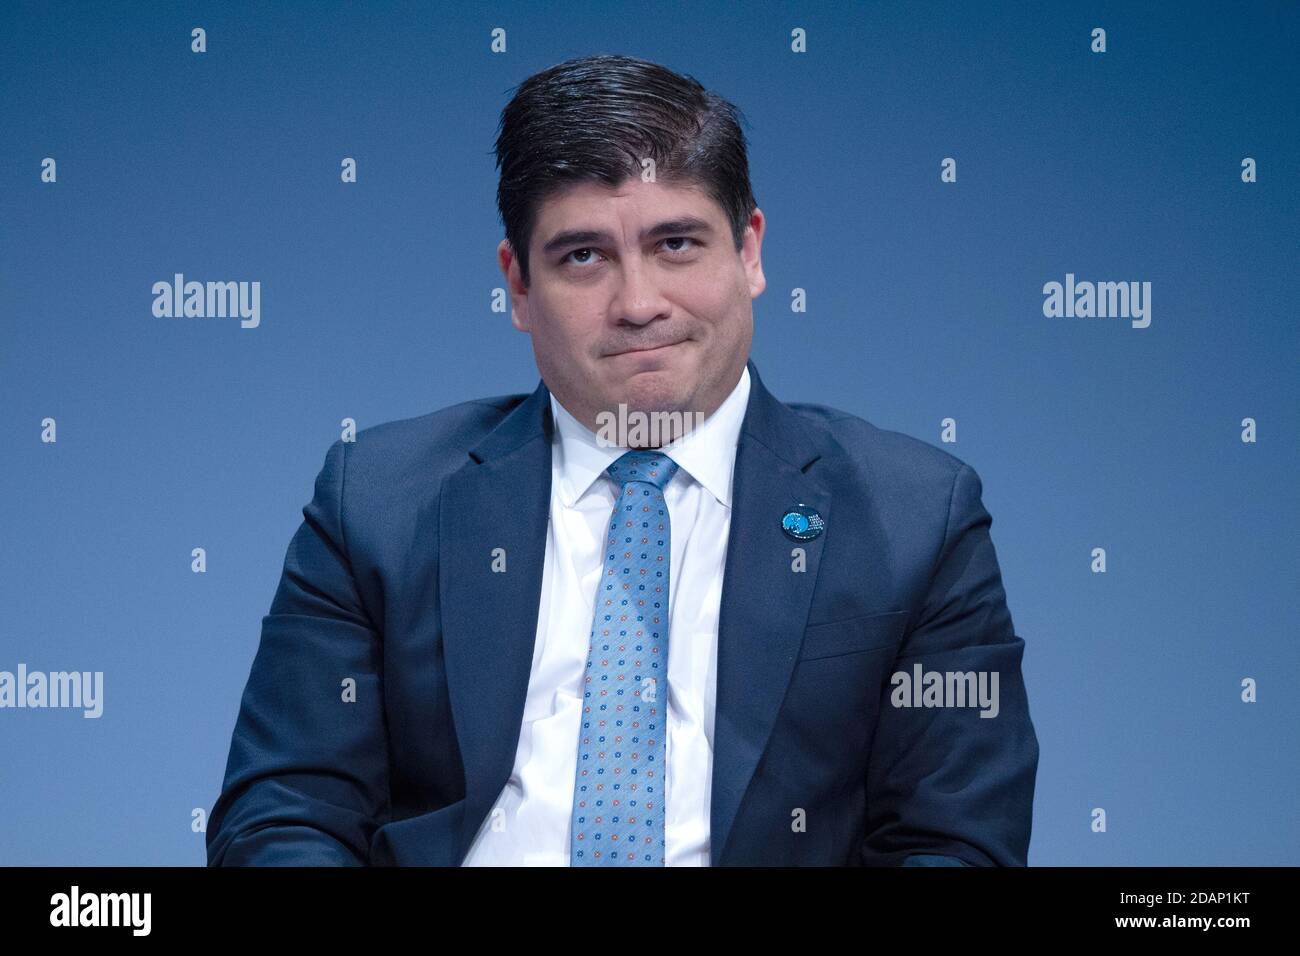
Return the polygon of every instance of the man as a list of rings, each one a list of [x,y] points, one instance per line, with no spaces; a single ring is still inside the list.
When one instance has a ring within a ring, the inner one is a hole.
[[[210,864],[596,865],[1025,865],[1038,751],[1020,671],[1023,641],[1014,634],[976,472],[944,451],[823,405],[779,403],[749,360],[753,299],[765,289],[759,253],[766,223],[750,192],[745,142],[733,108],[692,80],[640,59],[596,57],[563,63],[525,81],[504,111],[497,146],[505,237],[498,250],[518,329],[529,334],[542,381],[532,393],[471,401],[418,418],[376,426],[330,448],[288,555],[241,705],[223,788],[206,836]],[[656,447],[608,438],[609,417],[677,413],[696,426]],[[935,672],[997,690],[991,707],[953,701],[923,675]]]

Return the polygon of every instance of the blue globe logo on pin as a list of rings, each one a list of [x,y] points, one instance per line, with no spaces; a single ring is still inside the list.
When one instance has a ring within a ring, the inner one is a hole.
[[[781,524],[786,535],[794,540],[801,541],[812,540],[821,534],[826,526],[819,512],[801,503],[789,510],[783,517]]]

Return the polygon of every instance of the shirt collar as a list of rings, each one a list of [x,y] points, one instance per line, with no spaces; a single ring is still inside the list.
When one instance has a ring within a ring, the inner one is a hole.
[[[732,476],[738,438],[748,402],[750,376],[747,366],[729,396],[702,424],[660,449],[726,507],[731,508]],[[610,465],[629,448],[599,444],[595,433],[569,413],[548,390],[553,420],[556,424],[553,447],[557,486],[561,500],[566,507],[572,507]]]

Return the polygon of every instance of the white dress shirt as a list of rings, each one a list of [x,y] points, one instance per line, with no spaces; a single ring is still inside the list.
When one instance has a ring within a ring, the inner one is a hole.
[[[572,815],[584,677],[597,588],[604,565],[603,539],[620,489],[605,469],[629,449],[598,444],[596,435],[550,396],[553,421],[551,496],[539,614],[527,695],[512,774],[473,840],[463,866],[569,865]],[[750,378],[746,367],[729,397],[697,428],[660,449],[680,466],[663,490],[670,520],[668,731],[665,741],[665,861],[667,866],[708,866],[710,862],[710,819],[718,622],[730,522],[733,467],[739,434],[748,401]]]

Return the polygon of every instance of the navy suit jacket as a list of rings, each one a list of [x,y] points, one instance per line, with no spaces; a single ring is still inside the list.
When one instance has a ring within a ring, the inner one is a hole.
[[[782,404],[765,388],[751,360],[751,389],[735,459],[733,504],[719,623],[710,828],[713,865],[1026,865],[1038,753],[1020,669],[1024,641],[1014,634],[976,471],[941,449],[821,404]],[[534,649],[550,497],[552,419],[547,388],[468,402],[419,417],[377,425],[331,446],[291,544],[242,698],[221,793],[212,811],[206,837],[209,865],[459,865],[512,771]],[[918,663],[927,671],[999,672],[999,714],[983,719],[975,707],[892,707],[890,676]],[[781,517],[798,502],[816,508],[827,524],[821,536],[799,544],[782,533]],[[506,553],[506,573],[491,568],[498,547]],[[806,570],[796,571],[795,547],[805,550]],[[348,679],[355,681],[355,701],[344,700]]]

